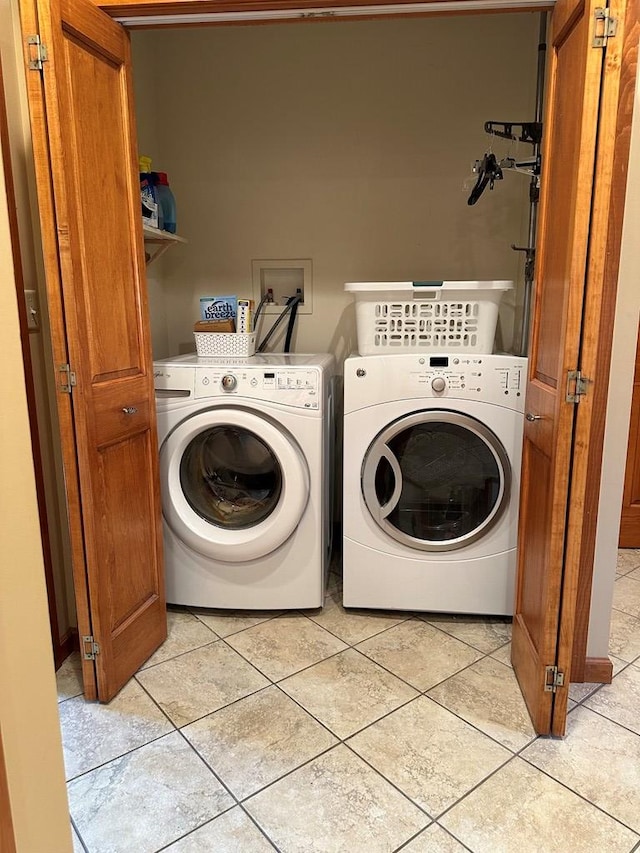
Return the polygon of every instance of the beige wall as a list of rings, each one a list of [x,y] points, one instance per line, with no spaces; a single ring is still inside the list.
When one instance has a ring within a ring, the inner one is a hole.
[[[251,259],[311,259],[313,263],[313,314],[299,315],[296,350],[346,353],[356,344],[352,300],[342,289],[348,280],[475,279],[520,278],[523,258],[510,249],[510,243],[524,244],[528,217],[528,177],[511,173],[474,207],[467,206],[472,162],[483,155],[492,141],[484,132],[484,120],[522,120],[533,117],[539,15],[523,14],[306,25],[262,26],[134,32],[133,39],[140,150],[153,157],[155,168],[167,171],[178,204],[178,230],[190,243],[168,250],[152,292],[155,356],[171,355],[192,344],[192,325],[198,314],[198,297],[215,293],[251,296]],[[495,155],[530,156],[531,147],[494,140]],[[505,303],[503,333],[507,347],[512,338],[513,312]]]
[[[64,853],[72,850],[57,707],[51,644],[25,389],[3,167],[4,152],[0,152],[0,322],[3,364],[3,401],[0,410],[0,574],[0,719],[15,836],[19,853]],[[0,0],[0,32],[8,19],[6,0]]]
[[[602,657],[608,654],[610,620],[622,501],[631,403],[640,306],[640,243],[637,236],[640,231],[640,78],[638,78],[635,100],[618,288],[618,294],[611,362],[610,385],[603,455],[602,479],[599,506],[587,655],[594,657]]]
[[[53,369],[41,253],[38,235],[34,230],[31,211],[36,209],[31,158],[30,130],[19,31],[19,18],[16,1],[0,0],[0,49],[2,56],[14,185],[16,195],[24,287],[39,293],[39,329],[31,331],[29,335],[43,472],[43,476],[54,581],[59,638],[63,639],[76,622],[69,541],[64,499],[64,484],[61,459],[57,439],[58,430],[53,383]]]

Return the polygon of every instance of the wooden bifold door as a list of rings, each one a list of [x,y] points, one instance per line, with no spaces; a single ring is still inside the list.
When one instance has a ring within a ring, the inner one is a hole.
[[[166,622],[156,424],[137,169],[137,150],[132,95],[130,43],[127,32],[87,0],[23,3],[23,24],[29,32],[38,32],[49,53],[40,73],[30,70],[28,79],[42,227],[47,266],[47,289],[58,378],[58,395],[66,482],[72,531],[72,554],[86,697],[108,701],[166,637]]]

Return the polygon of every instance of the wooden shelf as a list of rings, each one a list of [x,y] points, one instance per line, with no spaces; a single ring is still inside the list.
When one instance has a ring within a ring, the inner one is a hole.
[[[168,248],[177,243],[186,243],[187,241],[183,238],[170,232],[158,229],[143,223],[143,231],[144,241],[157,247],[153,253],[149,254],[147,261],[147,265],[158,259]]]

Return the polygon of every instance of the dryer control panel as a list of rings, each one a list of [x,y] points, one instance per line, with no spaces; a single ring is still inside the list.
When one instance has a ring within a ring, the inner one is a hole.
[[[476,400],[498,404],[517,411],[523,411],[527,374],[527,359],[515,356],[500,355],[404,355],[352,357],[345,362],[345,411],[389,401],[423,397],[432,400]]]
[[[446,391],[457,392],[467,389],[471,392],[482,392],[485,388],[495,391],[498,387],[507,395],[521,396],[523,389],[523,366],[516,364],[496,364],[482,357],[458,357],[426,356],[418,358],[418,370],[413,371],[419,385],[428,384],[433,392],[443,395]]]

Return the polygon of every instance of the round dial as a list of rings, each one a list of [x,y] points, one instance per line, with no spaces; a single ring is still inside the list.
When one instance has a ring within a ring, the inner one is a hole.
[[[431,385],[432,389],[436,392],[441,392],[445,390],[446,386],[446,382],[443,377],[437,376],[432,379]]]
[[[222,377],[221,383],[223,390],[227,391],[231,391],[235,389],[237,385],[237,378],[233,375],[229,374]]]

